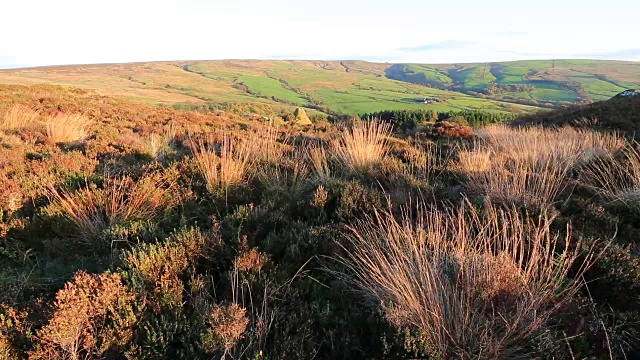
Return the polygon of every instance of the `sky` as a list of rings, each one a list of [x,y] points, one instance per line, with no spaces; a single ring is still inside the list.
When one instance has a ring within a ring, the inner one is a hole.
[[[640,28],[635,25],[640,14],[640,1],[552,0],[521,1],[473,0],[438,1],[414,0],[269,0],[2,0],[0,7],[3,15],[0,24],[0,68],[52,65],[175,60],[254,59],[314,59],[323,60],[356,59],[383,62],[442,63],[503,61],[526,59],[579,58],[640,61]]]

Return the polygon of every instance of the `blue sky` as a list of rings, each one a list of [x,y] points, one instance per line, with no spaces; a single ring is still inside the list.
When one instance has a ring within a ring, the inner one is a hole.
[[[261,59],[361,59],[374,61],[435,63],[500,61],[524,59],[579,58],[640,60],[640,29],[635,25],[640,14],[640,1],[607,2],[587,0],[487,1],[458,0],[437,2],[406,0],[385,1],[341,0],[306,1],[282,0],[212,0],[7,0],[2,5],[3,18],[0,22],[0,68],[47,65],[166,60],[194,60],[238,58]]]

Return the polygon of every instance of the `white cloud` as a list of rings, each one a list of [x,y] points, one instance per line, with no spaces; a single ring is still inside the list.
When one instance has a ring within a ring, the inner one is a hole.
[[[587,54],[602,58],[609,56],[621,59],[638,59],[633,40],[640,38],[640,31],[622,27],[617,24],[633,23],[640,6],[629,2],[624,9],[608,4],[596,4],[574,0],[563,1],[539,0],[537,7],[511,2],[492,0],[480,3],[469,0],[460,0],[454,4],[433,5],[420,0],[397,0],[393,2],[378,0],[327,0],[320,2],[285,0],[260,1],[256,0],[122,0],[100,1],[66,0],[16,0],[3,5],[4,20],[0,23],[0,67],[21,64],[36,65],[82,63],[235,58],[303,58],[332,59],[361,58],[394,61],[432,62],[469,62],[540,58],[578,57]]]

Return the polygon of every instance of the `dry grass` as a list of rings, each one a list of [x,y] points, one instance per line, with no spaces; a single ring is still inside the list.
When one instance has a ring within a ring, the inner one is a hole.
[[[58,204],[62,213],[76,228],[81,241],[91,245],[101,240],[105,230],[113,225],[124,224],[131,221],[152,219],[156,217],[157,213],[165,207],[167,191],[163,182],[152,178],[146,178],[140,181],[134,181],[128,178],[120,179],[106,179],[105,187],[101,189],[94,186],[87,186],[74,192],[66,189],[61,190],[51,189],[50,198]]]
[[[355,172],[365,172],[378,163],[386,156],[390,149],[390,145],[388,139],[391,135],[391,125],[376,121],[371,121],[367,122],[361,122],[350,130],[347,129],[342,132],[341,137],[332,143],[332,153],[341,164],[350,171]]]
[[[91,125],[91,121],[83,115],[79,114],[60,114],[48,117],[44,122],[47,138],[54,143],[65,143],[80,142],[86,139],[89,134],[89,129]]]
[[[250,132],[246,140],[246,144],[248,147],[249,156],[253,161],[274,164],[281,162],[287,153],[286,137],[283,144],[278,141],[280,135],[276,127],[261,127],[256,130]]]
[[[550,230],[551,219],[541,216],[537,222],[525,219],[515,207],[500,210],[489,205],[483,214],[466,203],[458,209],[449,212],[420,210],[415,218],[407,213],[398,221],[389,213],[379,213],[355,224],[348,238],[350,243],[347,255],[343,260],[355,285],[382,307],[389,321],[400,329],[409,329],[418,334],[425,352],[441,358],[480,359],[531,357],[523,353],[527,344],[546,326],[549,319],[559,307],[579,289],[580,282],[566,279],[570,268],[577,269],[577,278],[581,277],[588,266],[591,257],[575,267],[578,244],[573,243],[569,235],[561,239]]]
[[[468,177],[468,187],[471,192],[488,196],[496,201],[517,202],[544,207],[552,203],[563,189],[572,170],[601,157],[611,155],[624,146],[626,140],[615,134],[604,134],[570,128],[550,129],[535,127],[517,129],[501,125],[491,125],[480,130],[479,135],[484,141],[474,143],[469,149],[459,151],[457,167]]]
[[[225,135],[218,145],[218,151],[211,142],[207,143],[201,140],[196,142],[192,148],[194,157],[197,162],[199,167],[205,178],[208,190],[214,193],[221,189],[226,191],[230,186],[242,183],[243,181],[247,180],[249,167],[253,160],[252,156],[253,152],[251,143],[245,140],[238,140],[233,138],[229,135]]]
[[[632,145],[628,145],[621,153],[620,159],[612,154],[610,154],[598,158],[586,166],[582,175],[582,179],[589,185],[593,187],[606,199],[615,203],[620,203],[630,207],[640,208],[640,151]]]
[[[7,110],[3,117],[0,120],[0,130],[13,130],[32,126],[37,124],[37,120],[39,115],[38,112],[34,111],[30,108],[24,105],[16,104]]]
[[[145,140],[143,147],[145,152],[155,159],[161,159],[173,150],[174,143],[176,132],[175,126],[170,125],[170,126],[164,128],[163,132],[161,134],[153,133]]]
[[[326,151],[324,146],[320,145],[315,146],[311,146],[308,148],[306,156],[314,175],[317,179],[321,181],[325,181],[331,178],[331,168],[330,170],[328,155]]]

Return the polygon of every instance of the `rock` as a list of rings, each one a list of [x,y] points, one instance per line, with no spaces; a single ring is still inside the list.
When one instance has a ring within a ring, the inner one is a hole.
[[[614,98],[624,98],[634,96],[640,96],[640,89],[628,89],[616,95]]]

